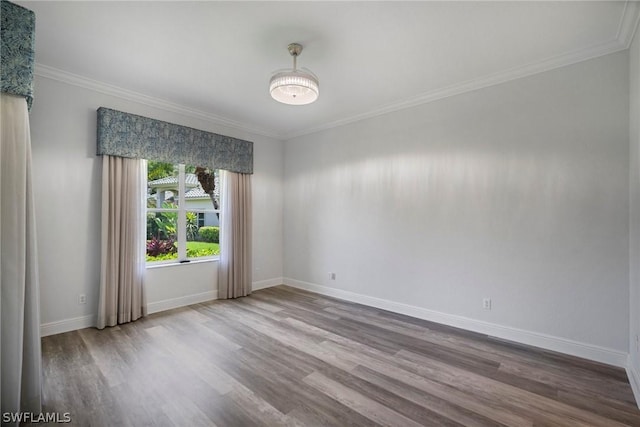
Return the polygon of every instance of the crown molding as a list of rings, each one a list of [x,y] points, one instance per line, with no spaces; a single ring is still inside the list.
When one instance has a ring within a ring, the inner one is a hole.
[[[281,133],[268,129],[250,125],[193,108],[139,93],[41,64],[36,64],[35,71],[36,75],[153,107],[206,121],[210,123],[281,140],[287,140],[368,119],[465,93],[504,83],[525,77],[628,49],[640,24],[640,1],[626,0],[615,39],[605,43],[506,70],[483,77],[474,79],[431,91],[400,101],[379,106],[367,112],[336,120],[291,133]]]
[[[150,96],[95,80],[49,66],[42,64],[36,63],[35,68],[35,74],[41,77],[61,82],[108,95],[167,111],[206,121],[215,125],[223,126],[272,138],[281,139],[282,135],[266,129],[247,125],[243,123],[229,119],[186,106]]]
[[[552,57],[522,66],[516,67],[480,78],[470,80],[424,93],[402,101],[384,105],[364,113],[326,123],[319,126],[284,135],[285,140],[322,131],[405,109],[425,104],[453,96],[497,85],[521,78],[563,67],[627,49],[627,48],[616,39],[608,42],[562,55]]]
[[[617,39],[619,43],[627,49],[629,48],[632,42],[640,21],[640,1],[631,1],[627,0],[625,3],[625,7],[621,18],[617,34]]]

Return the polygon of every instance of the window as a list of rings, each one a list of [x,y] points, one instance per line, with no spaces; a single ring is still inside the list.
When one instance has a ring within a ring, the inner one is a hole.
[[[175,164],[147,161],[147,243],[146,258],[148,263],[167,262],[186,262],[190,260],[212,258],[219,255],[219,175],[217,170],[210,170],[182,164]],[[202,183],[207,187],[206,191]]]

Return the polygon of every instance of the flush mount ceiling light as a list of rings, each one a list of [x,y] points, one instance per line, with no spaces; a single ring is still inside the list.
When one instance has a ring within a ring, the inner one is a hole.
[[[313,102],[319,97],[319,84],[318,79],[309,69],[297,69],[297,58],[300,54],[303,47],[297,43],[293,43],[288,45],[289,52],[293,58],[293,68],[276,72],[270,79],[270,94],[276,101],[291,105],[305,105]]]

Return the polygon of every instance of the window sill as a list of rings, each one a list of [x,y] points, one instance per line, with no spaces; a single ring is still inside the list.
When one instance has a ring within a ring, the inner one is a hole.
[[[205,263],[218,262],[220,257],[214,257],[216,258],[211,258],[200,260],[191,260],[188,262],[173,262],[153,264],[148,264],[144,267],[147,269],[155,269],[159,268],[172,267],[189,265]]]

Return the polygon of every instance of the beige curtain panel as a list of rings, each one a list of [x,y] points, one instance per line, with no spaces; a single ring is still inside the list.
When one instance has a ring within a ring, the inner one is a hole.
[[[0,353],[1,413],[28,412],[39,413],[41,409],[41,360],[39,302],[39,286],[36,250],[35,217],[31,170],[31,143],[27,102],[24,97],[1,93],[0,98],[0,265],[1,336]],[[6,425],[18,425],[15,421]]]
[[[144,160],[133,159],[104,155],[103,160],[102,199],[102,231],[101,276],[97,326],[100,330],[107,326],[130,322],[146,315],[146,304],[144,286],[145,262],[145,187],[146,171]]]
[[[219,299],[235,298],[249,295],[251,291],[252,278],[251,245],[252,220],[251,191],[251,175],[225,171],[221,171],[222,177],[221,200],[220,253],[220,258],[218,272],[218,280],[219,286],[218,295]]]

